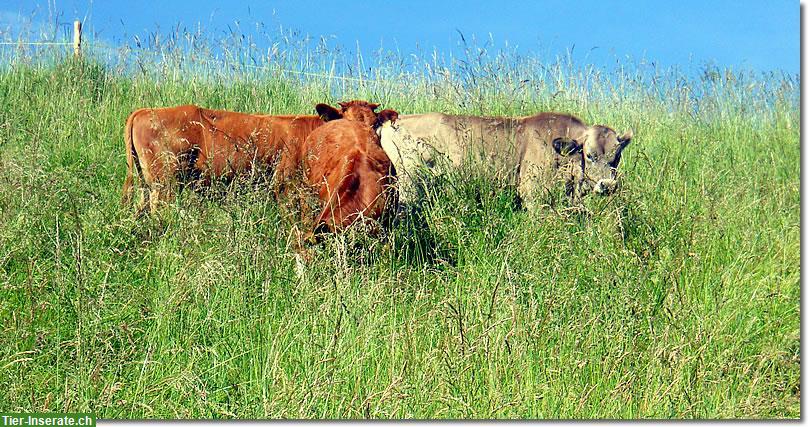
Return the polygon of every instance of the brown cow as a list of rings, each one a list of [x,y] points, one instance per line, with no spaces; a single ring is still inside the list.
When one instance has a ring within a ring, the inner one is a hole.
[[[123,203],[131,202],[133,182],[133,168],[137,171],[143,200],[137,213],[141,213],[148,207],[152,213],[156,210],[160,201],[170,200],[173,185],[176,180],[192,180],[197,183],[208,184],[213,177],[229,178],[262,167],[271,167],[288,151],[296,151],[310,133],[325,122],[320,116],[281,116],[259,115],[206,109],[190,105],[169,108],[140,109],[132,113],[127,120],[125,131],[128,170],[123,189]],[[292,171],[276,170],[276,176],[288,176]]]
[[[305,183],[317,192],[321,210],[315,220],[312,234],[325,228],[334,231],[345,228],[361,218],[380,219],[388,206],[396,204],[395,171],[389,158],[381,146],[378,128],[383,121],[395,121],[398,115],[394,110],[385,110],[375,114],[378,104],[355,100],[340,104],[340,111],[324,104],[317,105],[316,111],[329,122],[310,133],[303,146],[297,159],[290,159],[302,163]]]

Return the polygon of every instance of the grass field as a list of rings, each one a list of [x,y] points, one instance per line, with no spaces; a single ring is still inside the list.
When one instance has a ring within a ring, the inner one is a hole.
[[[293,78],[278,73],[223,69],[206,76],[174,72],[154,61],[125,72],[95,62],[14,60],[0,68],[0,411],[91,411],[103,418],[649,418],[800,417],[800,175],[799,78],[773,74],[744,74],[708,67],[691,79],[671,70],[657,73],[548,66],[540,69],[517,63],[499,71],[479,62],[433,78],[388,70],[377,71],[386,84]],[[419,211],[401,220],[387,241],[375,241],[354,233],[326,239],[300,276],[289,241],[292,226],[262,185],[230,186],[220,198],[185,192],[158,217],[135,222],[131,208],[118,205],[126,166],[122,134],[125,117],[137,107],[188,103],[247,112],[312,113],[314,104],[355,98],[374,100],[405,114],[432,111],[496,115],[524,115],[549,109],[566,112],[636,134],[622,159],[623,189],[612,197],[586,199],[583,210],[568,209],[563,199],[531,213],[519,209],[510,190],[488,179],[481,167],[451,172],[430,184]]]

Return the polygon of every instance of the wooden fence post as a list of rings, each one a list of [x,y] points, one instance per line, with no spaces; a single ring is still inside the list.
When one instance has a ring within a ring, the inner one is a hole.
[[[77,20],[74,21],[73,48],[75,57],[80,57],[81,53],[81,21]]]

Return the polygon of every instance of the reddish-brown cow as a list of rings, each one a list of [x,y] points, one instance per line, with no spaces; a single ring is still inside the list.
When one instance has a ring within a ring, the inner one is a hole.
[[[128,170],[123,189],[123,203],[130,203],[133,189],[133,169],[137,171],[142,195],[142,201],[138,213],[148,208],[154,213],[160,201],[170,199],[173,185],[177,179],[190,179],[206,185],[212,177],[230,177],[250,171],[257,167],[271,167],[288,152],[297,152],[308,135],[325,122],[320,116],[280,116],[258,115],[205,109],[192,105],[170,108],[140,109],[132,113],[127,120],[125,131]],[[275,170],[276,177],[288,177],[293,171]],[[290,166],[296,166],[287,162],[281,162]]]
[[[311,133],[304,143],[297,159],[303,166],[305,183],[317,192],[322,209],[315,219],[313,233],[324,228],[333,231],[345,228],[361,218],[380,219],[388,206],[396,202],[395,171],[389,158],[381,147],[378,129],[381,123],[395,120],[399,114],[392,110],[386,110],[376,113],[377,104],[354,100],[346,103],[340,103],[340,111],[324,104],[316,105],[317,112],[328,122]]]

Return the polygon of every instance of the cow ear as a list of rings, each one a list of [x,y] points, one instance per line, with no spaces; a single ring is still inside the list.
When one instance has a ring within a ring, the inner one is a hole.
[[[561,137],[553,140],[552,144],[554,149],[557,153],[565,156],[574,154],[582,149],[582,146],[576,140],[566,137]]]
[[[631,141],[633,137],[633,130],[630,129],[626,132],[625,132],[623,136],[617,138],[620,145],[624,147],[628,145]]]
[[[316,104],[315,110],[322,120],[326,122],[339,119],[343,117],[341,112],[329,105],[325,104]]]
[[[375,111],[380,105],[381,104],[373,103],[368,103],[368,106],[370,109]]]
[[[385,109],[378,113],[376,121],[373,128],[381,127],[385,122],[389,121],[394,124],[397,119],[399,115],[396,111],[389,109]]]

